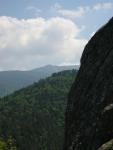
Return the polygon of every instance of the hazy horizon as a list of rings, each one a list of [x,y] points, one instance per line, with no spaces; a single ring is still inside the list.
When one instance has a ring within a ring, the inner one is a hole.
[[[56,65],[52,64],[54,65],[50,64],[45,65],[47,64],[44,65],[30,69],[28,69],[20,70],[22,69],[18,70],[14,69],[10,70],[0,70],[0,72],[11,71],[32,71],[33,70],[42,68],[50,66],[51,67],[63,67],[74,66],[79,67],[81,65],[79,64],[75,64],[61,65]]]

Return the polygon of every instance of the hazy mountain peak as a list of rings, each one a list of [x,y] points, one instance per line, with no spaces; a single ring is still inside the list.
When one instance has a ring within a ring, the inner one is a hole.
[[[77,69],[77,70],[79,69],[74,66],[60,66],[50,65],[51,64],[38,68],[30,70],[24,71],[15,70],[11,71],[4,71],[0,72],[0,95],[3,96],[12,92],[19,89],[27,86],[35,82],[37,82],[41,79],[49,76],[53,73],[54,73],[65,70]]]

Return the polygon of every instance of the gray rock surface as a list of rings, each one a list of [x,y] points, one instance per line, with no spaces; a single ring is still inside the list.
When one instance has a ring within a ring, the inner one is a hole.
[[[98,150],[113,150],[113,139],[109,141],[102,145]]]
[[[110,21],[99,30],[97,32],[91,39],[86,46],[82,55],[81,62],[81,66],[75,81],[73,84],[69,94],[69,98],[66,113],[65,139],[64,150],[97,150],[101,145],[110,140],[113,139],[113,17]]]

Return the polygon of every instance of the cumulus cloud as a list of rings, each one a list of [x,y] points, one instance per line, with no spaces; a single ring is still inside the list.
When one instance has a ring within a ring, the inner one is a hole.
[[[104,3],[98,3],[92,8],[95,10],[110,9],[112,9],[113,7],[113,3],[111,2],[106,2]]]
[[[41,66],[47,64],[55,64],[57,65],[65,63],[69,64],[70,63],[78,63],[82,52],[87,40],[78,38],[78,36],[82,29],[80,28],[74,23],[71,20],[58,17],[54,17],[49,19],[40,18],[28,19],[24,19],[18,20],[20,19],[5,16],[1,16],[0,19],[0,70],[19,69],[29,69]]]

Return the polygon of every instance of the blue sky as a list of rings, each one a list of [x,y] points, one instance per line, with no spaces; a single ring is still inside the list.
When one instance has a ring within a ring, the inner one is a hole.
[[[15,70],[13,69],[25,70],[34,68],[42,66],[47,64],[60,65],[78,64],[85,45],[94,33],[113,16],[113,0],[52,0],[0,0],[0,59],[1,61],[0,66],[0,70]]]

